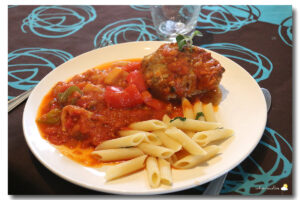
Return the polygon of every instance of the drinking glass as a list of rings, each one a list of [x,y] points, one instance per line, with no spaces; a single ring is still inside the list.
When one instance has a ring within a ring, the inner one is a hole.
[[[156,5],[151,7],[151,14],[154,25],[157,33],[161,40],[165,40],[174,42],[178,34],[186,35],[190,35],[194,31],[197,24],[197,20],[200,12],[200,6],[192,5],[182,5],[178,6],[170,5]]]

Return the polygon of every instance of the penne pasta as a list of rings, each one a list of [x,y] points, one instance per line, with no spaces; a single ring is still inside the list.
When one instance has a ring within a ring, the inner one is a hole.
[[[217,121],[215,115],[213,108],[213,107],[212,103],[208,103],[210,104],[204,104],[203,107],[203,111],[206,121],[211,122],[215,122]]]
[[[176,162],[178,159],[176,154],[173,154],[172,156],[166,159],[166,160],[172,164]]]
[[[120,164],[109,167],[106,171],[106,175],[105,177],[107,181],[108,181],[124,176],[136,171],[140,169],[144,168],[145,164],[145,160],[147,156],[148,155],[144,155],[136,158],[132,159],[128,161],[123,162]]]
[[[146,163],[146,173],[147,171],[149,185],[154,188],[158,187],[160,184],[161,177],[160,179],[160,173],[157,160],[155,157],[151,157],[151,156],[147,158]]]
[[[144,139],[145,135],[141,133],[135,133],[137,134],[129,135],[127,136],[114,139],[105,141],[101,143],[97,146],[95,150],[112,149],[116,148],[129,147],[136,146],[141,143]]]
[[[194,119],[202,121],[205,121],[205,119],[202,106],[202,102],[200,101],[196,101],[193,106],[194,118]]]
[[[201,146],[205,146],[209,143],[213,141],[214,141],[227,138],[233,135],[234,131],[230,129],[214,129],[216,130],[211,130],[199,132],[198,132],[191,138],[195,141]]]
[[[218,153],[220,149],[219,146],[215,145],[212,145],[205,148],[203,149],[208,153],[205,155],[190,155],[186,156],[181,159],[176,161],[173,165],[175,168],[184,169],[189,169],[194,167],[200,164],[201,163],[206,161],[214,156]]]
[[[153,144],[146,143],[142,143],[138,145],[138,149],[139,147],[144,153],[149,155],[152,156],[162,158],[168,158],[174,154],[174,151],[165,147],[153,145]]]
[[[144,142],[149,143],[155,145],[161,145],[162,143],[161,139],[156,135],[152,133],[145,133],[145,137]]]
[[[160,130],[156,130],[158,131],[154,131],[153,133],[158,136],[164,146],[170,149],[171,149],[175,152],[179,151],[182,147],[182,145],[180,143],[166,135],[164,131]]]
[[[197,132],[191,131],[185,131],[185,132],[191,139],[195,134]]]
[[[183,148],[188,152],[193,155],[204,155],[206,154],[205,150],[201,149],[203,148],[199,145],[187,135],[184,132],[179,129],[175,127],[169,127],[165,132],[168,136],[172,138],[181,144],[182,144]]]
[[[134,158],[140,156],[144,154],[140,149],[136,148],[121,148],[119,149],[110,149],[94,151],[91,153],[94,155],[98,155],[100,160],[105,162],[114,161],[126,160]]]
[[[134,130],[123,130],[119,131],[119,133],[120,136],[125,136],[132,135],[137,133],[141,133],[145,135],[143,142],[151,143],[152,144],[157,145],[161,145],[162,143],[159,137],[156,135],[152,133],[144,131]]]
[[[167,125],[169,125],[170,121],[171,120],[169,116],[165,114],[162,119],[163,122]]]
[[[160,158],[158,158],[158,165],[160,173],[160,182],[163,184],[168,185],[172,185],[172,179],[171,166],[170,162],[167,161],[167,160]]]
[[[187,119],[183,121],[179,119],[176,119],[169,124],[172,126],[174,126],[180,129],[186,130],[189,131],[197,131],[195,132],[209,130],[213,129],[220,128],[222,127],[220,123],[214,122],[208,122],[196,120],[191,119]]]
[[[153,131],[155,130],[167,128],[167,125],[163,122],[159,120],[148,120],[146,121],[136,122],[129,125],[130,128],[132,129],[146,131]]]
[[[185,117],[189,119],[195,119],[194,116],[193,107],[189,100],[186,98],[182,98],[182,108],[184,116]]]
[[[118,132],[121,137],[132,135],[138,133],[149,133],[149,132],[138,130],[127,129],[125,130],[121,130]]]
[[[188,99],[184,98],[182,100],[183,117],[177,117],[171,120],[169,116],[165,114],[162,120],[150,120],[133,123],[129,125],[129,129],[119,131],[120,138],[105,141],[98,145],[92,154],[99,156],[99,159],[106,162],[113,161],[128,160],[117,165],[110,167],[106,172],[106,180],[109,181],[126,175],[145,167],[149,184],[153,188],[157,188],[161,184],[172,185],[172,167],[180,169],[189,169],[197,166],[213,157],[219,153],[220,147],[216,145],[206,146],[211,142],[218,140],[227,138],[233,135],[233,130],[222,128],[221,123],[216,122],[215,114],[211,103],[204,105],[198,100],[193,106]]]

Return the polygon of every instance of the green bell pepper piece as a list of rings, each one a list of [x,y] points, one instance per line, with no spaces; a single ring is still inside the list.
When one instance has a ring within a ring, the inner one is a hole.
[[[56,124],[60,123],[61,111],[60,109],[56,108],[49,111],[49,112],[41,116],[37,121],[41,123],[50,124]]]
[[[71,86],[62,93],[59,93],[58,96],[58,102],[63,105],[67,103],[68,99],[68,98],[72,93],[76,91],[80,93],[81,95],[82,93],[82,92],[78,86],[74,85],[72,86]],[[72,104],[74,104],[74,100],[72,100]]]

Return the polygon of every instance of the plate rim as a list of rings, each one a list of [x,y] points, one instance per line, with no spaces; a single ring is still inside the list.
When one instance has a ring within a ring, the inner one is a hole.
[[[144,195],[163,194],[176,192],[192,188],[209,182],[227,173],[231,170],[237,166],[247,158],[257,146],[263,135],[265,128],[267,120],[267,114],[266,101],[263,107],[265,107],[263,127],[260,131],[260,135],[257,139],[254,145],[248,148],[248,152],[244,154],[241,158],[238,163],[231,164],[231,166],[224,171],[217,173],[213,176],[199,184],[194,182],[191,184],[187,184],[183,186],[179,186],[175,188],[172,187],[167,189],[160,190],[150,189],[145,192],[139,193],[131,191],[117,191],[113,189],[94,187],[85,183],[80,182],[73,179],[58,172],[49,165],[44,158],[42,158],[35,148],[31,144],[30,139],[26,133],[25,116],[28,111],[29,103],[33,97],[33,94],[42,83],[43,79],[44,80],[53,73],[55,73],[55,70],[60,67],[69,62],[73,62],[75,58],[76,59],[80,59],[79,57],[92,53],[92,52],[103,51],[108,48],[115,48],[119,46],[133,45],[146,44],[150,45],[155,43],[162,44],[167,43],[164,41],[135,41],[131,42],[127,42],[113,45],[95,49],[89,51],[76,56],[69,60],[61,64],[51,71],[39,81],[28,98],[24,110],[22,117],[22,121],[23,133],[26,142],[31,152],[47,169],[59,177],[69,182],[78,186],[93,190],[99,192],[104,192],[109,194],[134,195]],[[226,60],[228,60],[235,63],[242,71],[246,72],[258,88],[260,88],[259,84],[255,80],[248,71],[245,70],[242,66],[238,64],[234,61],[214,51],[198,46],[205,50],[221,57]],[[262,91],[260,89],[260,94],[263,95]]]

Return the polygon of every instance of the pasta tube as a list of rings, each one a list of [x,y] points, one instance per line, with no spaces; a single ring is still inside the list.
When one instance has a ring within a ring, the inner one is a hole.
[[[206,153],[198,144],[182,131],[179,129],[175,127],[170,127],[172,128],[168,128],[165,132],[168,136],[172,138],[181,144],[185,150],[191,154],[196,155],[205,155]]]
[[[140,149],[136,148],[121,148],[119,149],[112,149],[100,150],[92,152],[93,155],[98,155],[100,160],[106,162],[113,161],[126,160],[134,158],[140,156],[144,154]]]
[[[148,132],[137,130],[127,129],[129,130],[121,130],[118,132],[120,136],[123,136],[121,137],[126,136],[132,135],[138,133],[148,133]]]
[[[194,105],[193,106],[194,117],[196,118],[193,118],[201,121],[205,121],[205,119],[202,106],[202,102],[200,101],[196,101]]]
[[[105,141],[101,143],[97,146],[95,150],[112,149],[116,148],[129,147],[136,146],[142,142],[145,136],[145,135],[141,133],[137,133],[132,135],[131,135],[114,139]]]
[[[144,168],[145,164],[145,160],[147,156],[148,155],[144,155],[136,158],[132,159],[128,161],[123,162],[120,164],[112,166],[107,169],[105,178],[108,181],[124,176],[136,171],[140,169]]]
[[[170,149],[161,146],[157,146],[152,144],[144,143],[142,143],[138,145],[138,149],[139,147],[144,153],[155,157],[164,158],[168,158],[175,153],[174,152],[174,151]]]
[[[160,184],[160,173],[157,160],[155,157],[151,157],[151,156],[147,158],[146,163],[146,173],[147,171],[149,185],[154,188],[158,187]]]
[[[165,114],[162,119],[163,122],[167,125],[169,125],[170,121],[171,120],[169,116]]]
[[[162,184],[168,185],[172,185],[172,178],[171,167],[170,162],[167,161],[167,160],[160,158],[158,158],[158,165],[160,173],[160,180]]]
[[[166,135],[164,131],[159,130],[157,131],[152,132],[159,137],[163,145],[168,148],[173,150],[175,152],[179,151],[182,147],[182,145],[180,143]]]
[[[196,166],[205,161],[206,161],[214,156],[218,153],[220,149],[219,146],[215,145],[212,145],[205,148],[203,149],[208,153],[205,155],[190,155],[186,156],[183,158],[175,162],[173,165],[175,168],[186,169],[192,168]]]
[[[221,124],[216,122],[208,122],[196,120],[191,119],[187,119],[183,121],[179,119],[176,119],[169,124],[173,126],[174,126],[180,129],[191,131],[202,131],[214,129],[219,128],[221,128]]]
[[[203,111],[206,121],[211,122],[215,122],[217,121],[215,115],[213,108],[213,107],[212,103],[208,103],[210,104],[204,104],[203,107]]]
[[[192,139],[197,142],[200,146],[205,146],[209,143],[213,141],[214,141],[227,138],[233,135],[234,131],[230,129],[216,129],[214,130],[210,130],[206,131],[198,132],[194,135],[193,135]]]
[[[159,120],[148,120],[146,121],[136,122],[129,125],[130,128],[132,129],[146,131],[153,131],[155,130],[167,128],[167,125],[163,122]]]
[[[182,108],[184,116],[185,117],[189,119],[195,119],[194,116],[193,108],[192,105],[188,99],[184,98],[182,98]]]
[[[185,131],[185,132],[191,139],[195,134],[195,132],[193,131]]]
[[[162,143],[162,142],[158,136],[152,133],[143,131],[135,130],[123,130],[119,131],[119,133],[120,136],[125,136],[132,135],[137,133],[141,133],[145,135],[143,142],[150,143],[156,145],[161,145]]]
[[[166,159],[166,160],[172,164],[176,162],[178,159],[177,155],[175,154],[174,153],[171,157]]]

